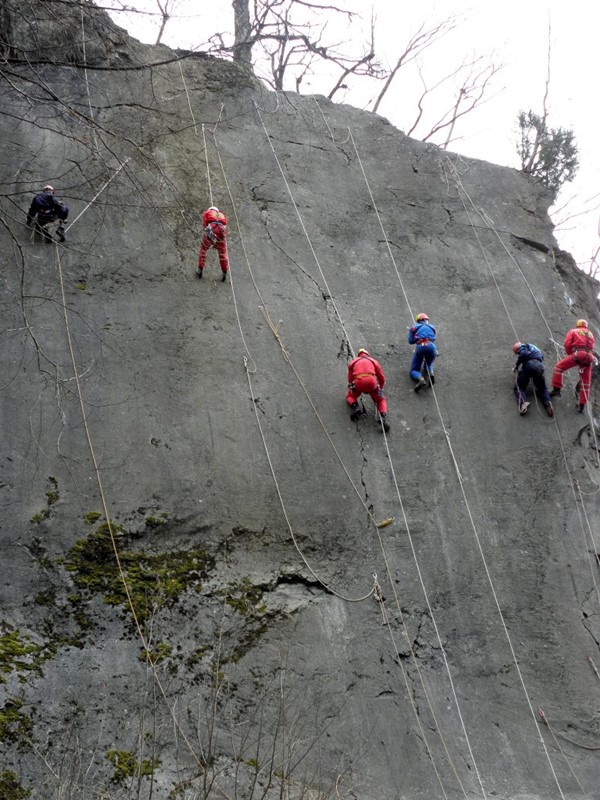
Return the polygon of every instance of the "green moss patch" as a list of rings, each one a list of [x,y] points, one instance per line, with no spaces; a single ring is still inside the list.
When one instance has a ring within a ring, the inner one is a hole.
[[[9,770],[3,770],[0,774],[0,797],[4,800],[25,800],[25,798],[29,798],[31,794],[31,790],[24,789],[18,779],[15,773]]]
[[[270,587],[252,583],[249,577],[243,577],[240,581],[230,582],[224,590],[218,592],[223,598],[226,604],[233,608],[243,620],[242,628],[238,633],[238,641],[233,651],[221,659],[222,663],[229,661],[236,662],[240,660],[264,633],[268,630],[269,622],[274,619],[276,615],[268,612],[267,606],[264,600],[264,592]]]
[[[23,702],[16,698],[10,698],[0,709],[0,741],[16,741],[22,736],[30,733],[32,726],[31,719],[24,713],[21,710]],[[0,797],[4,797],[1,793]]]
[[[112,525],[113,534],[118,537],[119,561],[138,621],[143,625],[160,607],[173,605],[184,591],[199,591],[214,563],[205,551],[198,549],[177,552],[151,553],[135,551],[128,548],[127,536],[121,527]],[[74,544],[63,563],[66,569],[72,573],[75,585],[84,592],[102,594],[105,603],[130,610],[128,595],[117,563],[108,525],[105,521],[86,538],[80,539]]]
[[[49,476],[48,481],[48,487],[46,491],[46,507],[33,515],[30,521],[33,523],[39,523],[49,518],[52,506],[56,504],[60,498],[57,479],[53,476]]]
[[[44,647],[33,643],[26,637],[22,637],[17,630],[12,630],[0,636],[0,684],[6,683],[6,679],[1,676],[14,672],[25,673],[33,671],[39,671],[40,665],[47,656]]]
[[[160,760],[157,758],[137,760],[134,753],[129,751],[112,749],[106,753],[105,758],[110,761],[114,768],[114,773],[111,780],[115,783],[120,783],[131,777],[150,776],[157,767],[160,766]]]

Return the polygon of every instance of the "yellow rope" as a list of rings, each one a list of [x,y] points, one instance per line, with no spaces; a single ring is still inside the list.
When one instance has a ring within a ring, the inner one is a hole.
[[[112,521],[88,422],[73,344],[69,319],[59,247],[55,245],[56,263],[61,294],[64,322],[68,348],[76,387],[76,394],[79,404],[83,427],[92,463],[93,470],[104,514],[119,575],[125,592],[136,630],[140,639],[147,660],[160,693],[166,704],[174,724],[198,766],[203,767],[203,760],[196,752],[185,732],[181,727],[173,709],[170,704],[164,687],[158,674],[151,650],[141,626],[127,580],[127,576],[123,568]],[[221,787],[217,787],[226,799],[231,800]]]

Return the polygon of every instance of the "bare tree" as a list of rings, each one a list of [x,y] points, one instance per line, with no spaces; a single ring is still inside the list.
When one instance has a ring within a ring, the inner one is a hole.
[[[413,136],[423,116],[425,99],[444,83],[461,75],[462,81],[456,90],[456,99],[453,105],[441,114],[427,133],[418,136],[423,142],[433,139],[440,131],[447,130],[445,139],[441,147],[446,150],[454,139],[453,136],[456,122],[485,101],[490,82],[500,67],[483,57],[476,57],[470,64],[462,65],[454,74],[445,76],[430,89],[425,84],[421,75],[424,86],[424,90],[418,101],[418,112],[412,125],[407,131],[408,136]]]
[[[456,17],[451,17],[432,28],[426,29],[424,22],[417,32],[411,37],[402,53],[397,60],[395,65],[388,73],[385,79],[383,87],[372,107],[372,112],[377,112],[380,104],[387,92],[394,79],[402,67],[404,67],[415,59],[444,35],[455,28],[457,22]]]
[[[330,62],[342,71],[355,69],[355,62],[360,60],[366,63],[364,56],[358,58],[342,53],[340,42],[325,43],[326,29],[342,15],[349,23],[358,15],[333,5],[325,5],[306,0],[255,0],[251,11],[250,0],[232,0],[235,31],[232,52],[234,60],[246,66],[251,66],[266,83],[276,90],[283,90],[285,78],[291,77],[298,91],[305,76],[310,73],[313,63],[320,59]],[[223,36],[219,35],[212,41],[222,45]],[[324,14],[324,22],[315,21]]]
[[[376,21],[372,9],[366,34],[350,36],[347,32],[345,41],[339,38],[339,30],[347,31],[363,19],[359,13],[330,3],[313,0],[232,0],[234,36],[224,29],[212,31],[206,41],[206,52],[232,59],[244,68],[252,70],[260,80],[276,91],[294,90],[300,93],[313,77],[311,91],[317,90],[333,100],[345,89],[350,99],[360,83],[370,82],[379,88],[374,99],[365,107],[376,113],[403,69],[416,64],[423,87],[413,118],[405,127],[410,135],[448,147],[453,138],[456,123],[488,98],[492,80],[499,68],[490,57],[474,56],[471,62],[449,67],[445,76],[428,86],[423,77],[424,65],[435,60],[434,47],[457,28],[461,18],[455,15],[433,25],[422,24],[408,39],[391,67],[385,64],[376,39]],[[161,22],[156,42],[160,42],[174,9],[182,0],[156,0]],[[452,79],[458,84],[451,96],[440,102],[440,93]],[[434,122],[426,122],[434,105],[443,109]],[[132,5],[116,0],[125,12],[133,12]],[[403,106],[410,117],[410,107],[405,102]]]
[[[159,10],[160,10],[161,20],[159,31],[155,44],[159,44],[160,43],[167,23],[171,17],[174,10],[179,0],[156,0]]]

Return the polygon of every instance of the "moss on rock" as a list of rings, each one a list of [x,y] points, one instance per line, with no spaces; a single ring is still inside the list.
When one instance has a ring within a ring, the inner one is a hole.
[[[173,605],[185,591],[199,592],[214,561],[203,549],[195,548],[189,550],[152,553],[128,549],[127,536],[121,526],[104,522],[90,535],[77,541],[70,550],[64,562],[65,569],[72,573],[75,585],[83,592],[102,594],[105,603],[130,611],[133,604],[137,620],[143,625],[159,607]],[[118,564],[113,543],[113,537],[118,550]]]

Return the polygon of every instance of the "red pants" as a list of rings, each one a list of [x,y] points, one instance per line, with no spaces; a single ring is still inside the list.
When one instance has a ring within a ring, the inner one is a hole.
[[[207,252],[211,247],[215,247],[218,251],[220,266],[223,273],[227,273],[229,265],[226,240],[224,239],[213,242],[203,233],[198,260],[198,269],[204,269],[206,261],[206,256]]]
[[[563,373],[568,370],[574,367],[579,367],[579,403],[584,406],[587,402],[589,397],[591,381],[592,369],[594,358],[591,352],[580,350],[564,358],[555,365],[552,380],[552,387],[558,389],[562,388],[563,382]]]
[[[387,414],[387,403],[382,391],[379,387],[375,375],[366,377],[358,377],[353,380],[354,388],[349,388],[346,398],[348,404],[351,405],[359,399],[363,393],[369,394],[373,400],[380,414]]]

